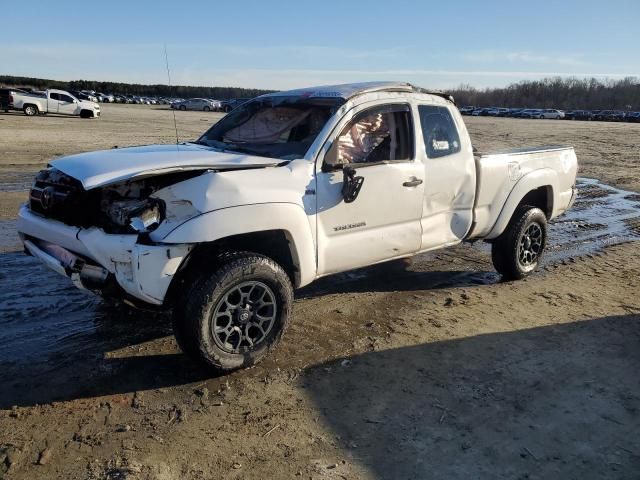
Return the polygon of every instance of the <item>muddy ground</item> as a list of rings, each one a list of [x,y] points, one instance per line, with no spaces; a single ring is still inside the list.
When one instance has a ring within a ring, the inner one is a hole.
[[[94,121],[56,117],[28,118],[18,114],[0,115],[0,421],[0,479],[257,479],[274,478],[361,479],[454,478],[565,479],[638,478],[640,467],[640,260],[636,241],[640,232],[640,146],[640,124],[466,118],[475,144],[482,152],[504,147],[556,143],[575,144],[583,176],[600,179],[581,181],[579,201],[572,212],[552,225],[550,250],[543,269],[523,282],[501,283],[491,266],[485,245],[465,246],[325,279],[298,293],[292,325],[276,353],[260,366],[215,379],[178,352],[167,317],[111,307],[80,291],[17,251],[14,218],[33,173],[58,155],[94,149],[174,140],[173,114],[158,107],[104,105],[102,118]],[[207,127],[218,114],[175,112],[181,138],[192,138]]]

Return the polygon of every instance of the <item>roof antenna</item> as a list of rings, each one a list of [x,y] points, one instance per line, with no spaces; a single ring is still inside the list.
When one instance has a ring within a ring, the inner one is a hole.
[[[168,79],[169,92],[171,96],[171,81],[169,65],[168,58],[166,43],[165,42],[164,47],[165,62],[166,66]],[[175,113],[175,109],[171,109],[173,114],[173,118],[176,138],[176,147],[179,143],[179,139],[176,118]]]

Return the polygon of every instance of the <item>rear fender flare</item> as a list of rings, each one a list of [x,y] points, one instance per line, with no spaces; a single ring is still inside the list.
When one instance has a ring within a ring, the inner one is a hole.
[[[486,240],[495,239],[504,232],[512,217],[522,200],[528,193],[541,187],[551,187],[551,195],[555,195],[558,190],[559,181],[557,172],[549,168],[542,168],[529,173],[522,177],[515,185],[508,196],[502,209],[492,229],[486,237]],[[554,207],[551,217],[555,216],[555,206],[557,202],[553,201]]]

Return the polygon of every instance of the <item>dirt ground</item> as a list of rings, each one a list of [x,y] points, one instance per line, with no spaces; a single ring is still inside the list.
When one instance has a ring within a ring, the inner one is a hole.
[[[528,479],[637,479],[640,471],[640,260],[637,240],[640,233],[640,196],[611,189],[607,184],[640,193],[640,125],[561,121],[466,118],[475,144],[482,152],[519,145],[575,144],[581,176],[600,179],[606,185],[583,183],[574,214],[552,226],[550,253],[543,268],[525,281],[501,283],[492,268],[486,247],[468,245],[324,279],[298,293],[292,325],[274,355],[254,368],[215,378],[189,361],[175,346],[168,317],[106,305],[17,251],[14,217],[34,172],[56,156],[99,148],[176,141],[171,112],[157,107],[105,105],[100,120],[0,115],[0,373],[0,479],[288,479],[446,479],[491,478]],[[213,113],[175,112],[181,138],[193,138],[218,117]]]

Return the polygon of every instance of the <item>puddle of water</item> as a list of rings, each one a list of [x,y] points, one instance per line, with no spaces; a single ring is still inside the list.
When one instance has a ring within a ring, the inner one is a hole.
[[[582,178],[577,181],[578,196],[574,207],[550,224],[548,247],[545,252],[544,264],[554,263],[573,257],[580,256],[596,252],[604,247],[632,241],[640,240],[640,230],[633,226],[640,224],[640,195],[603,184],[596,180]]]
[[[17,250],[23,250],[17,233],[16,224],[17,222],[14,220],[0,220],[0,252],[6,251]]]
[[[123,308],[110,307],[97,296],[73,287],[66,278],[42,267],[39,261],[22,253],[14,252],[0,254],[0,335],[0,367],[0,380],[9,365],[47,363],[37,369],[40,374],[65,366],[71,366],[80,358],[100,357],[106,352],[155,336],[159,330],[163,336],[170,334],[169,324],[162,319],[158,320],[160,316]]]
[[[16,252],[0,254],[0,367],[0,377],[11,374],[10,364],[17,366],[46,362],[46,370],[58,368],[88,357],[161,335],[171,334],[168,323],[143,313],[133,313],[106,307],[96,296],[75,289],[67,279],[47,270],[35,259]],[[298,296],[305,297],[330,293],[380,291],[405,291],[480,285],[497,282],[500,278],[492,269],[487,244],[478,243],[472,246],[465,245],[417,256],[409,267],[399,262],[400,268],[378,266],[337,275],[318,281]],[[640,239],[640,195],[619,190],[590,179],[580,179],[578,184],[579,194],[575,207],[550,225],[549,242],[544,262],[548,264],[594,252],[606,246]],[[15,242],[15,221],[2,221],[0,225],[0,242]]]

